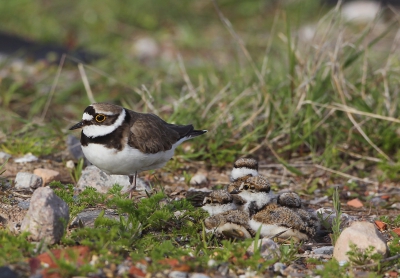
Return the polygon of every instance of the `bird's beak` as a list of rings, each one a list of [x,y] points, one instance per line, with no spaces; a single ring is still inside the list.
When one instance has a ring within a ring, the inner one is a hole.
[[[82,121],[78,123],[71,127],[69,130],[73,130],[81,128],[85,125],[84,122],[85,121]]]
[[[241,193],[236,189],[235,189],[231,191],[230,194],[236,194]]]

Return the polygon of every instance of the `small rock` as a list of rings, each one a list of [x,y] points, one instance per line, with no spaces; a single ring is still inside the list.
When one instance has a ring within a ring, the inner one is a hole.
[[[122,192],[127,192],[131,189],[131,185],[129,181],[129,176],[121,175],[109,175],[102,171],[94,165],[92,165],[85,168],[82,172],[82,174],[77,184],[77,188],[83,189],[86,187],[91,187],[95,188],[98,192],[103,193],[107,193],[110,188],[115,184],[123,185]],[[152,189],[142,180],[137,177],[136,184],[136,190],[144,190],[149,191]]]
[[[45,185],[46,185],[53,181],[61,179],[60,178],[60,174],[58,171],[54,171],[54,170],[38,168],[34,170],[34,174],[42,178],[44,186]]]
[[[30,202],[30,206],[21,226],[21,231],[26,231],[30,232],[30,238],[37,242],[42,240],[49,244],[53,244],[59,241],[63,235],[67,224],[69,220],[69,209],[67,204],[53,192],[53,190],[48,187],[41,187],[34,191]]]
[[[357,198],[353,199],[347,202],[347,205],[357,208],[359,208],[363,207],[363,205],[361,201]]]
[[[15,183],[15,188],[19,190],[24,190],[35,189],[42,186],[43,182],[42,178],[40,176],[33,174],[24,172],[20,172],[16,174]]]
[[[191,273],[189,276],[189,278],[209,278],[211,277],[207,275],[202,273]]]
[[[372,206],[379,207],[379,206],[381,207],[386,205],[387,203],[387,201],[386,201],[380,197],[373,197],[369,202]]]
[[[327,225],[326,229],[331,229],[333,225],[333,222],[336,217],[336,213],[331,209],[329,208],[321,208],[312,213],[313,214],[320,219],[320,221],[324,226]],[[355,221],[359,219],[355,216],[351,216],[345,213],[342,213],[340,219],[340,228],[344,228],[348,226]]]
[[[400,228],[394,228],[396,229],[391,230],[399,236],[400,236]]]
[[[273,269],[275,273],[281,273],[286,267],[286,265],[280,262],[278,262],[273,265]]]
[[[5,278],[18,278],[19,276],[19,275],[7,266],[2,266],[4,267],[0,267],[0,277]]]
[[[156,57],[159,53],[160,51],[156,41],[153,38],[149,37],[145,37],[136,40],[132,47],[132,52],[139,57],[139,59],[143,60],[152,59]]]
[[[207,176],[202,172],[198,172],[191,178],[190,183],[192,185],[199,185],[206,184],[207,182]]]
[[[18,207],[22,208],[20,209],[28,210],[30,205],[30,201],[21,201],[18,203]]]
[[[70,169],[74,169],[75,167],[75,165],[74,161],[70,160],[69,159],[66,163],[66,168]]]
[[[384,222],[376,220],[375,222],[374,222],[377,227],[380,231],[386,230],[387,228],[387,224]]]
[[[373,1],[354,1],[343,4],[341,11],[343,16],[347,21],[351,21],[359,23],[366,23],[370,22],[374,20],[378,14],[380,10],[380,3]]]
[[[76,137],[72,135],[68,135],[66,142],[68,151],[74,159],[78,160],[84,156],[81,146],[80,140]]]
[[[335,245],[333,255],[335,259],[339,262],[343,262],[349,260],[347,253],[350,249],[350,243],[356,244],[358,249],[363,250],[367,249],[370,245],[375,247],[375,252],[379,253],[387,257],[388,252],[388,248],[385,241],[379,232],[376,228],[374,224],[364,221],[359,222],[355,222],[349,227],[343,230],[338,239]]]
[[[314,250],[313,251],[314,254],[325,255],[332,255],[333,253],[334,247],[332,246],[323,246],[325,247],[321,247]]]
[[[271,239],[267,238],[263,238],[258,241],[258,249],[261,254],[262,257],[268,260],[270,260],[280,256],[280,250],[278,245]],[[255,244],[254,240],[247,250],[247,252],[251,257],[254,253],[254,242]]]
[[[4,152],[0,152],[0,161],[3,162],[12,157],[10,154]]]
[[[33,162],[38,160],[38,158],[30,153],[27,154],[22,157],[18,158],[13,161],[16,163],[26,163]]]
[[[96,209],[98,210],[89,209],[85,209],[85,210],[77,214],[77,215],[71,222],[70,227],[77,227],[81,226],[85,227],[89,227],[93,228],[94,227],[94,223],[97,218],[103,211],[103,210]],[[116,211],[106,209],[104,213],[104,217],[109,219],[116,220],[120,221],[120,216]]]
[[[177,271],[171,271],[168,276],[170,278],[184,278],[188,277],[188,273],[187,272]]]

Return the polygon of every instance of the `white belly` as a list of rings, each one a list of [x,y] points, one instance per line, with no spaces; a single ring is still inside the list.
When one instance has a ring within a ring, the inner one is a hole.
[[[124,149],[120,151],[115,150],[104,147],[102,144],[88,144],[88,146],[82,146],[82,150],[86,158],[93,164],[108,174],[119,175],[132,175],[136,172],[141,172],[146,170],[157,169],[162,167],[173,157],[175,148],[185,140],[181,140],[174,144],[171,150],[154,154],[144,154],[137,150],[126,145]]]
[[[308,238],[307,234],[302,233],[298,230],[285,227],[274,224],[267,224],[261,223],[252,219],[253,220],[250,220],[249,224],[252,229],[257,232],[260,227],[261,227],[260,234],[262,237],[270,237],[274,236],[279,233],[285,231],[287,231],[277,237],[282,238],[286,239],[290,237],[294,237],[299,239],[300,240],[307,240]]]

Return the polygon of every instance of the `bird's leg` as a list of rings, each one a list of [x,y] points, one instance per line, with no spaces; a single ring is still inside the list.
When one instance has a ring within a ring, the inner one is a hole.
[[[133,183],[133,185],[130,191],[129,195],[129,199],[132,199],[132,193],[136,188],[136,183],[137,173],[136,171],[134,175],[130,175],[129,178],[130,184],[132,185]]]

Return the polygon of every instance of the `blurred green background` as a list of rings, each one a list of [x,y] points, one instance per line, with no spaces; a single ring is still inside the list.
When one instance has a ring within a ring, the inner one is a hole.
[[[26,153],[32,144],[15,144],[16,140],[26,137],[35,139],[35,146],[44,140],[51,145],[45,153],[63,148],[67,128],[79,119],[83,110],[90,102],[81,78],[88,80],[96,101],[113,102],[141,112],[152,112],[171,122],[184,124],[193,123],[196,127],[209,129],[208,135],[192,143],[194,147],[191,152],[185,152],[186,159],[202,159],[220,167],[241,155],[250,154],[262,159],[271,158],[283,162],[297,156],[308,156],[313,162],[336,168],[351,169],[346,152],[361,153],[367,157],[380,157],[375,162],[391,163],[396,160],[398,149],[397,125],[393,120],[398,116],[397,79],[397,52],[391,50],[395,27],[393,20],[380,16],[377,20],[363,24],[346,22],[337,11],[317,0],[263,1],[217,0],[218,12],[212,1],[110,1],[38,1],[17,0],[0,2],[0,31],[16,35],[44,46],[56,45],[69,51],[67,62],[57,75],[57,63],[50,63],[52,56],[46,61],[27,61],[15,63],[21,51],[3,59],[0,65],[0,84],[2,115],[0,140],[8,151]],[[373,117],[355,116],[370,141],[355,126],[343,109],[326,108],[338,104],[376,115],[388,116],[391,120],[383,120]],[[71,58],[78,49],[100,56],[84,68],[84,73],[77,68],[78,61]],[[385,75],[376,74],[384,69]]]

